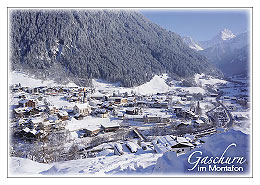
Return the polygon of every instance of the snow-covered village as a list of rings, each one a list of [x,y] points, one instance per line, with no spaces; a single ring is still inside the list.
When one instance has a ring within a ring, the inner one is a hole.
[[[189,171],[185,167],[188,155],[197,150],[203,150],[213,154],[216,148],[223,152],[229,143],[235,141],[241,145],[239,150],[247,157],[249,150],[248,141],[251,130],[250,121],[250,114],[249,81],[248,77],[235,76],[227,81],[202,74],[196,74],[192,83],[170,79],[166,74],[160,75],[155,75],[152,80],[140,86],[129,88],[120,87],[117,83],[113,84],[100,80],[93,80],[93,87],[80,87],[73,83],[59,85],[53,81],[38,80],[20,72],[11,72],[9,93],[10,111],[10,170],[11,174],[36,175],[86,175],[97,174],[101,175],[138,174],[145,175],[175,173]]]
[[[7,8],[8,24],[8,57],[7,94],[8,98],[7,113],[7,177],[15,178],[32,177],[48,178],[65,177],[148,177],[249,177],[253,177],[253,99],[252,34],[251,25],[253,11],[250,7],[238,8],[165,8],[46,8]]]

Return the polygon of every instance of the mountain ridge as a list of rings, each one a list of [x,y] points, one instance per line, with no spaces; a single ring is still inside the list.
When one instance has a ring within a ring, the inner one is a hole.
[[[33,74],[40,78],[50,78],[60,82],[71,81],[81,85],[91,85],[91,79],[95,78],[102,79],[112,82],[120,82],[122,86],[128,87],[142,84],[148,81],[156,74],[167,73],[178,78],[184,78],[192,76],[197,73],[206,73],[217,76],[222,74],[214,66],[209,63],[205,57],[193,51],[183,43],[181,37],[175,33],[166,30],[151,22],[142,15],[134,11],[98,10],[54,10],[50,11],[36,10],[12,10],[10,18],[11,22],[10,47],[10,64],[11,70],[22,71]]]

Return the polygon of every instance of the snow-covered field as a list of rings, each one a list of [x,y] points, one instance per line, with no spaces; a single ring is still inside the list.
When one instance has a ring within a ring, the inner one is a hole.
[[[27,75],[23,73],[15,71],[11,72],[10,71],[10,75],[9,84],[16,84],[20,83],[22,87],[33,87],[46,86],[50,87],[57,86],[63,86],[59,84],[58,84],[52,80],[44,80],[36,79],[33,77]],[[65,85],[64,86],[70,87],[74,87],[78,86],[74,83],[71,82]]]
[[[110,93],[113,92],[118,92],[122,93],[126,92],[129,93],[133,92],[139,95],[150,95],[160,93],[164,93],[170,91],[175,91],[177,90],[181,92],[186,92],[192,94],[196,93],[195,94],[199,93],[204,94],[207,92],[201,87],[182,87],[178,85],[174,86],[176,85],[171,86],[167,85],[166,81],[169,75],[165,74],[161,74],[163,75],[156,75],[148,82],[136,87],[128,88],[121,87],[120,88],[119,83],[108,83],[104,81],[95,79],[92,81],[94,86],[97,90],[109,91]],[[204,81],[205,84],[213,83],[218,83],[217,79],[214,79],[215,81],[207,83],[205,79]],[[176,81],[175,84],[177,83]]]
[[[197,85],[204,87],[207,85],[213,85],[222,84],[226,84],[227,82],[227,81],[215,78],[208,76],[207,76],[204,74],[196,74],[194,77],[194,79]]]
[[[169,91],[169,87],[166,83],[165,80],[169,77],[165,74],[161,75],[155,75],[150,81],[146,83],[136,87],[128,88],[121,87],[120,88],[119,83],[108,83],[104,81],[95,79],[91,81],[96,89],[99,90],[107,91],[112,92],[118,92],[122,93],[126,92],[128,93],[135,92],[136,94],[145,95],[150,95],[158,93],[164,93]]]
[[[206,93],[206,92],[203,88],[199,87],[171,87],[171,90],[177,90],[183,92],[185,92],[191,94],[196,94],[201,93],[202,95]]]
[[[204,94],[207,92],[203,88],[206,84],[215,85],[218,83],[226,83],[226,81],[209,77],[206,80],[204,74],[197,74],[194,76],[196,84],[202,87],[192,87],[170,86],[165,83],[168,77],[167,73],[161,75],[155,75],[150,81],[138,86],[130,88],[120,87],[120,83],[109,83],[105,81],[98,79],[93,79],[92,82],[94,87],[98,90],[106,91],[110,93],[117,92],[123,93],[125,92],[129,93],[133,92],[140,95],[150,95],[160,93],[164,93],[170,91],[178,90],[182,92],[186,92],[191,94],[198,93]],[[52,80],[45,80],[45,81],[32,77],[20,72],[15,71],[10,73],[10,84],[16,84],[20,83],[22,86],[29,87],[47,86],[50,87],[57,86],[76,87],[77,85],[71,82],[65,85],[58,84]]]
[[[106,125],[108,124],[112,125],[118,123],[118,124],[122,122],[121,120],[110,120],[110,118],[101,118],[89,116],[85,117],[83,118],[85,119],[79,120],[74,119],[76,118],[72,118],[69,122],[68,120],[68,124],[66,128],[67,129],[70,131],[73,131],[82,129],[87,128],[93,130],[91,129],[99,128],[101,124],[102,125]]]

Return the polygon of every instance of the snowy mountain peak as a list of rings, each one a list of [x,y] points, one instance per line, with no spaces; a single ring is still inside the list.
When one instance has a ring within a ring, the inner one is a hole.
[[[203,48],[199,45],[200,44],[191,37],[189,36],[184,37],[182,38],[184,43],[186,44],[192,49],[197,50],[195,51],[203,50]]]
[[[200,46],[201,46],[205,49],[213,46],[217,44],[218,44],[229,41],[237,37],[236,36],[231,30],[224,28],[226,29],[221,30],[216,36],[209,40],[205,41],[201,41],[199,42]]]
[[[220,32],[220,36],[222,40],[229,40],[236,37],[235,33],[234,35],[233,32],[230,30],[225,28],[225,29]]]

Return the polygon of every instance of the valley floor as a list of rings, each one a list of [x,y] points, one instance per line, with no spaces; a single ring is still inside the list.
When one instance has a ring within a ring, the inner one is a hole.
[[[190,152],[203,148],[214,154],[214,148],[225,149],[218,142],[214,143],[213,137],[221,139],[227,137],[226,141],[235,142],[234,135],[246,138],[251,134],[250,88],[247,79],[235,79],[231,82],[200,74],[194,76],[195,85],[190,87],[183,86],[181,81],[169,80],[167,75],[157,75],[149,82],[138,87],[125,88],[98,80],[93,80],[94,88],[86,91],[84,87],[78,87],[73,83],[63,86],[58,86],[52,81],[42,81],[31,78],[24,74],[13,72],[11,80],[12,87],[9,93],[11,142],[10,146],[9,171],[12,176],[33,176],[52,175],[56,176],[93,175],[103,176],[112,175],[152,175],[156,173],[167,173],[168,168],[174,173],[187,173],[181,168],[187,168],[184,161]],[[115,144],[119,144],[122,148],[123,155],[117,154]],[[169,149],[168,143],[175,143],[174,147],[182,145],[178,150]],[[241,152],[244,146],[248,153],[249,142],[240,146]],[[134,153],[128,145],[129,142],[138,150]],[[127,99],[128,103],[118,103],[116,99],[123,100]],[[88,114],[78,111],[82,107]],[[173,168],[164,165],[169,162]],[[245,141],[237,140],[236,142],[242,143]],[[167,137],[173,139],[168,142]],[[30,107],[26,104],[30,102]]]

